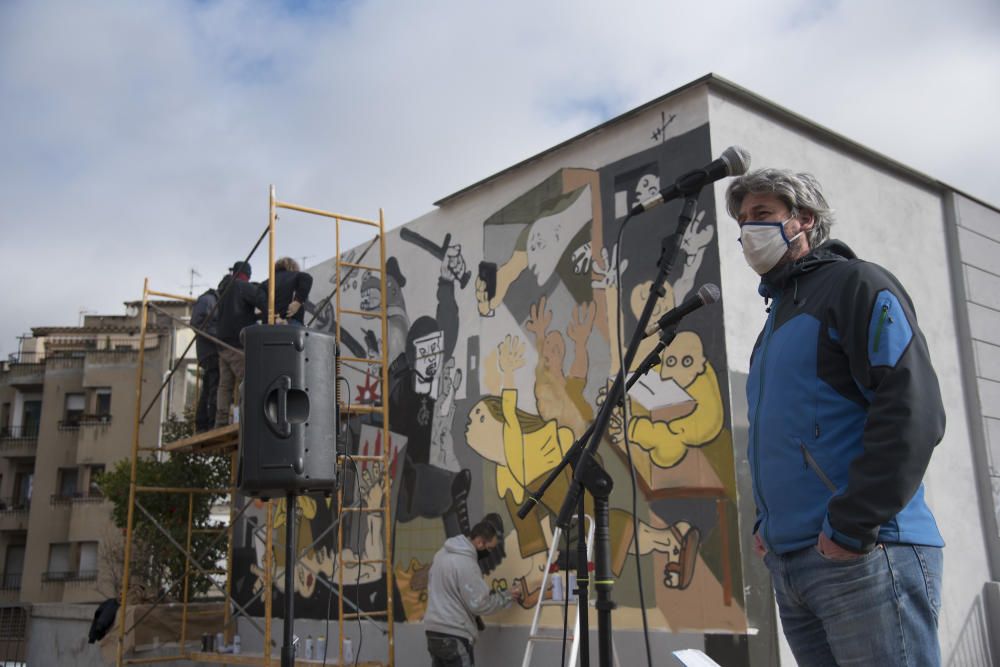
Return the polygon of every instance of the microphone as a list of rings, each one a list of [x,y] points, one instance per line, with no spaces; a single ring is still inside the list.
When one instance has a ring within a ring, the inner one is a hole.
[[[634,215],[648,210],[666,202],[686,195],[695,193],[705,185],[729,176],[736,176],[744,174],[749,168],[751,160],[749,152],[739,146],[731,146],[724,151],[720,157],[703,168],[689,172],[681,176],[669,187],[635,205],[629,214]]]
[[[654,323],[648,326],[644,333],[644,338],[654,335],[670,326],[674,325],[689,314],[705,305],[718,301],[721,296],[720,288],[716,285],[711,283],[705,283],[696,294],[689,297],[679,306],[667,312]]]

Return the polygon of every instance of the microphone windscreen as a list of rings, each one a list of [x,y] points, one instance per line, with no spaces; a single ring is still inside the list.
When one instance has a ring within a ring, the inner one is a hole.
[[[721,290],[717,285],[710,283],[706,283],[699,289],[698,294],[705,305],[718,301],[721,297]]]
[[[733,145],[727,148],[720,157],[726,164],[728,168],[728,176],[734,176],[742,175],[748,171],[751,163],[751,157],[748,151],[742,147]]]

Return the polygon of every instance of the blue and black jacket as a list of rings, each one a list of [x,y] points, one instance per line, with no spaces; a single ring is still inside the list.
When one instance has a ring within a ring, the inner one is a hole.
[[[814,545],[821,530],[839,545],[857,552],[869,552],[878,542],[944,546],[934,518],[924,500],[922,480],[933,449],[944,435],[945,417],[939,386],[910,298],[896,278],[880,266],[859,260],[847,245],[833,239],[792,264],[785,265],[764,276],[758,291],[770,301],[769,316],[753,350],[747,388],[749,408],[749,459],[758,514],[755,530],[774,553],[786,553]]]

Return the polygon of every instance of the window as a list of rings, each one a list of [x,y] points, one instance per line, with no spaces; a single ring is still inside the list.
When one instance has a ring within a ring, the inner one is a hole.
[[[62,498],[72,498],[77,494],[78,488],[78,468],[60,468],[58,475],[58,495]]]
[[[46,578],[51,581],[65,580],[70,574],[70,543],[51,543],[50,548]]]
[[[25,549],[25,545],[8,545],[6,553],[6,557],[3,576],[0,589],[7,590],[19,590],[21,586],[21,579],[23,572]]]
[[[30,502],[32,492],[33,480],[33,473],[20,471],[15,473],[13,497],[15,509],[27,507]]]
[[[64,425],[71,426],[78,425],[85,408],[85,398],[83,393],[68,393],[65,397]]]
[[[110,416],[111,412],[111,388],[107,387],[103,387],[95,389],[95,415],[98,417],[103,417]]]
[[[99,497],[103,495],[97,483],[99,476],[103,474],[105,470],[105,466],[102,464],[100,465],[93,465],[89,466],[88,496],[93,497]]]
[[[42,408],[42,401],[37,399],[25,400],[23,404],[22,415],[22,436],[27,437],[34,437],[38,435],[39,426]]]
[[[81,579],[92,579],[96,578],[98,567],[97,568],[98,552],[98,542],[95,541],[79,542],[79,558],[78,577]]]
[[[4,402],[0,407],[0,437],[7,437],[10,433],[10,428],[11,406],[10,402]]]

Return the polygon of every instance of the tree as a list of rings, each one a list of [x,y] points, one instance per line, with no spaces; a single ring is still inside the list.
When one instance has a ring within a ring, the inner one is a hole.
[[[169,601],[182,599],[186,556],[165,534],[182,547],[187,543],[189,496],[188,492],[138,492],[136,496],[136,507],[133,515],[131,585],[146,591],[146,596],[156,597],[162,592]],[[230,460],[228,455],[171,453],[154,457],[139,458],[136,463],[136,486],[205,489],[227,489],[230,481]],[[211,509],[226,493],[193,493],[191,552],[204,569],[213,569],[225,556],[227,541],[215,532],[198,532],[207,528],[224,528],[223,524],[211,522]],[[115,525],[124,531],[127,525],[131,460],[123,459],[99,478],[98,483],[103,493],[113,504],[112,516]],[[165,444],[187,437],[193,433],[193,416],[186,410],[184,420],[173,416],[163,424],[163,440]],[[212,581],[191,563],[188,596],[193,597],[208,592]]]

